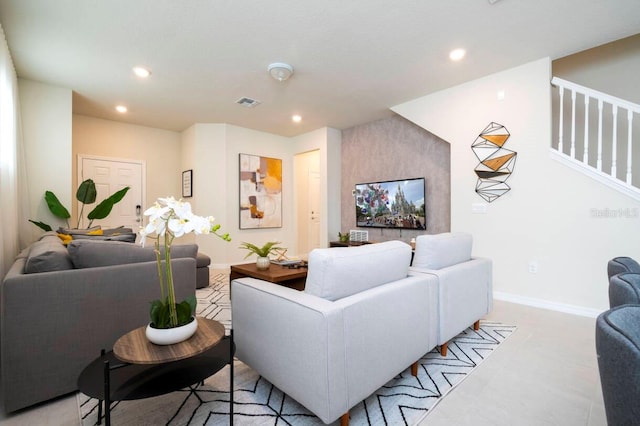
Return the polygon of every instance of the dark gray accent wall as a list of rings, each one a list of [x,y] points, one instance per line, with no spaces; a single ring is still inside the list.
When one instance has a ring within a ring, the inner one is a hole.
[[[342,137],[341,228],[344,233],[352,229],[367,230],[371,241],[402,240],[408,242],[415,236],[425,233],[425,231],[397,229],[363,228],[356,227],[355,208],[355,201],[352,194],[356,184],[370,182],[422,177],[426,178],[426,214],[427,228],[426,233],[433,234],[450,231],[451,206],[450,144],[400,116],[399,115],[343,130]]]

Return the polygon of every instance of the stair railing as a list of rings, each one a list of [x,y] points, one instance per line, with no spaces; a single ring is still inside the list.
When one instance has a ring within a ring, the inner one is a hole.
[[[554,110],[558,113],[553,122],[557,125],[558,137],[552,145],[552,149],[565,156],[575,165],[590,169],[600,178],[612,180],[619,190],[621,184],[626,187],[623,192],[632,193],[635,198],[640,197],[640,150],[633,147],[640,148],[640,136],[633,137],[639,134],[640,120],[634,121],[634,116],[640,115],[640,105],[574,83],[554,76],[550,84],[558,89],[558,102]],[[626,135],[619,141],[619,130]],[[570,137],[568,147],[565,141],[566,136]],[[625,165],[619,170],[619,162]],[[567,92],[571,99],[564,97]],[[596,151],[595,155],[591,153],[592,148]],[[592,99],[597,111],[591,104]],[[621,114],[620,109],[627,112]],[[634,162],[634,154],[638,161]],[[583,101],[581,106],[578,100]]]

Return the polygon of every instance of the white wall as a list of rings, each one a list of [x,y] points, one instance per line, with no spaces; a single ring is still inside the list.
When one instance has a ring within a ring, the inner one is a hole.
[[[291,151],[291,142],[289,138],[225,124],[203,124],[199,123],[182,132],[182,169],[193,169],[194,185],[193,198],[189,199],[196,214],[204,216],[212,215],[221,226],[221,233],[228,232],[233,240],[229,243],[213,236],[197,236],[196,241],[201,251],[212,257],[212,267],[224,267],[230,264],[242,263],[247,252],[238,248],[240,243],[245,241],[260,245],[270,241],[280,241],[284,247],[290,248],[292,254],[297,250],[293,222],[293,206],[292,195],[293,165]],[[283,226],[279,228],[253,229],[239,230],[239,153],[251,154],[283,159]]]
[[[328,212],[327,223],[323,224],[321,245],[328,246],[328,235],[336,235],[340,228],[340,201],[339,197],[340,177],[340,154],[341,132],[335,129],[323,128],[295,138],[289,138],[226,124],[198,123],[181,133],[181,170],[193,169],[194,188],[193,197],[189,199],[196,215],[213,215],[221,226],[220,231],[229,233],[233,241],[228,243],[214,236],[197,236],[196,241],[201,251],[212,257],[212,266],[218,268],[249,261],[244,259],[247,252],[237,247],[244,241],[259,245],[269,241],[280,241],[282,246],[288,248],[287,255],[297,256],[297,248],[293,165],[295,153],[320,149],[322,182],[328,182],[322,189],[322,203]],[[283,226],[279,228],[251,229],[239,229],[239,153],[258,155],[283,159]]]
[[[233,230],[227,220],[227,196],[228,186],[226,180],[226,128],[224,124],[197,124],[182,132],[181,170],[192,170],[192,191],[193,197],[184,199],[191,203],[194,213],[201,216],[213,216],[221,226],[220,233],[230,232],[233,238]],[[215,236],[209,235],[194,237],[190,235],[181,238],[181,242],[194,241],[199,245],[199,251],[208,255],[212,258],[212,266],[219,267],[227,262],[226,257],[226,252],[234,242],[228,243]]]
[[[552,65],[554,75],[581,85],[636,103],[640,103],[640,86],[637,82],[637,77],[640,72],[640,33],[633,36],[599,46],[562,58],[554,60]]]
[[[180,133],[161,129],[118,122],[73,114],[73,152],[68,155],[73,163],[73,187],[77,189],[77,154],[86,154],[114,158],[146,161],[146,198],[143,210],[149,207],[157,198],[172,195],[179,197],[181,193]]]
[[[24,148],[30,203],[29,219],[41,221],[50,225],[55,229],[65,223],[51,214],[44,200],[44,193],[48,190],[52,191],[67,208],[71,209],[72,191],[72,173],[73,169],[71,160],[72,142],[72,93],[70,89],[57,87],[29,80],[18,79]],[[32,229],[32,239],[36,238],[42,231],[34,225]]]
[[[552,160],[548,154],[551,143],[551,113],[550,60],[546,58],[530,63],[396,106],[392,110],[451,143],[452,206],[451,231],[468,231],[474,235],[474,255],[492,258],[494,267],[494,291],[499,298],[592,316],[608,308],[606,264],[609,259],[623,255],[640,258],[640,238],[635,238],[640,218],[640,204]],[[505,125],[511,135],[505,147],[518,153],[514,173],[507,182],[513,188],[506,195],[487,205],[487,214],[472,214],[472,204],[485,202],[475,192],[476,177],[473,170],[478,162],[470,147],[480,132],[492,121]],[[529,262],[537,262],[538,273],[529,273]],[[613,211],[629,212],[628,215],[614,217]],[[504,91],[504,100],[498,100],[498,91]]]

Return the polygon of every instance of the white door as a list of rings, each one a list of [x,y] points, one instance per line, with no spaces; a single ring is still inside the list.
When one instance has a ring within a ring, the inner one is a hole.
[[[297,219],[298,255],[305,259],[310,251],[316,248],[320,247],[321,235],[320,231],[321,227],[322,214],[321,210],[320,193],[321,187],[320,183],[319,150],[297,154],[295,158],[296,215]]]
[[[320,224],[321,220],[320,197],[320,172],[309,170],[308,190],[309,216],[308,225],[309,229],[308,234],[309,239],[308,244],[309,251],[315,248],[320,248]]]
[[[144,187],[144,161],[113,159],[95,157],[79,156],[78,161],[78,183],[88,179],[93,179],[96,185],[97,194],[96,203],[85,206],[82,215],[80,228],[85,228],[89,226],[89,222],[86,218],[89,212],[103,200],[124,187],[131,187],[124,198],[114,206],[112,211],[105,219],[93,221],[92,226],[100,225],[104,229],[122,226],[130,228],[137,233],[142,223],[142,213],[144,209],[143,201]],[[78,215],[83,203],[78,203]]]

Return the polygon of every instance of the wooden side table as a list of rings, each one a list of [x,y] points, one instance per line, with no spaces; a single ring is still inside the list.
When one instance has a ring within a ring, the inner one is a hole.
[[[116,341],[113,351],[104,352],[82,371],[78,379],[78,389],[89,396],[100,400],[98,415],[99,423],[102,416],[102,404],[104,403],[106,425],[110,426],[110,405],[112,401],[142,399],[169,393],[198,383],[222,369],[226,364],[230,364],[230,424],[233,424],[233,358],[235,351],[232,329],[230,336],[225,337],[224,326],[217,321],[198,317],[198,331],[189,339],[180,343],[165,346],[155,345],[147,341],[144,332],[146,326],[133,330]]]
[[[246,264],[232,265],[230,268],[230,282],[237,278],[248,277],[255,278],[292,288],[300,291],[304,290],[307,274],[307,267],[301,267],[296,269],[274,264],[270,265],[269,269],[265,270],[258,270],[255,262]]]
[[[185,341],[171,345],[157,345],[150,342],[145,335],[146,326],[138,328],[119,338],[114,345],[113,350],[115,356],[121,361],[134,364],[156,364],[176,361],[198,355],[206,351],[220,342],[225,334],[224,326],[217,321],[204,318],[197,318],[198,327],[194,335]]]

